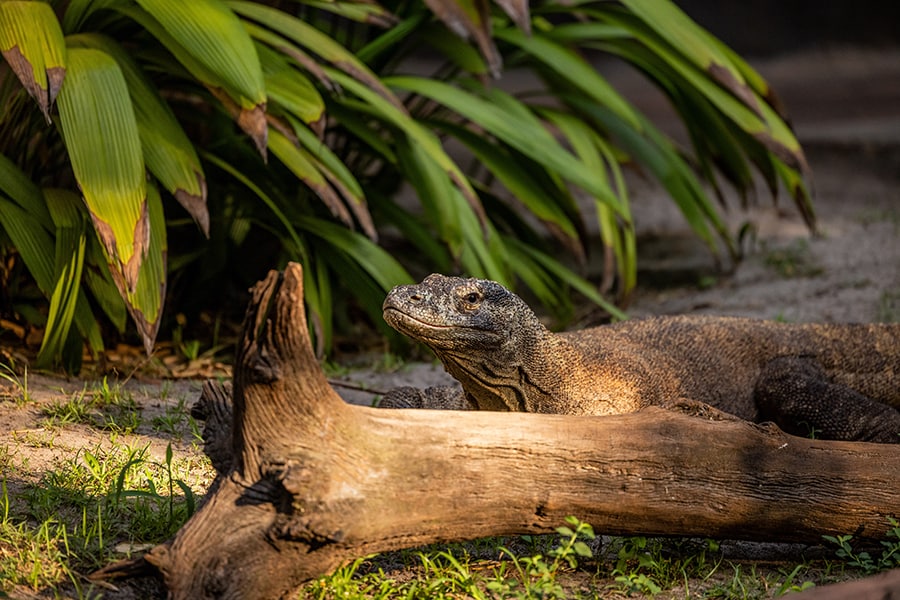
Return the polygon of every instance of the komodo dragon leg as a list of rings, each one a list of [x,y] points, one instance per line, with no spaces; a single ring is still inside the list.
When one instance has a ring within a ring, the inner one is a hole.
[[[754,388],[754,398],[760,413],[760,421],[772,421],[786,432],[802,436],[814,435],[826,439],[840,439],[886,443],[900,443],[900,411],[862,394],[858,391],[844,385],[831,382],[823,368],[815,360],[796,357],[781,357],[768,362]]]
[[[377,404],[379,408],[408,408],[450,410],[471,410],[475,408],[469,402],[464,391],[460,385],[451,385],[447,386],[434,386],[422,389],[406,386],[393,389],[386,393]]]

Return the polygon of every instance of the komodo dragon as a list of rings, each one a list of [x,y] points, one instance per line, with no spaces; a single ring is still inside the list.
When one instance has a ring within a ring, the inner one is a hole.
[[[384,318],[392,327],[430,347],[462,388],[445,386],[425,389],[400,388],[385,395],[380,406],[490,410],[599,415],[625,413],[681,398],[704,403],[740,418],[757,422],[772,421],[788,433],[838,439],[900,444],[900,324],[789,324],[741,318],[710,316],[682,316],[647,318],[557,334],[546,329],[523,300],[494,281],[431,275],[417,285],[398,286],[391,291],[383,304]]]

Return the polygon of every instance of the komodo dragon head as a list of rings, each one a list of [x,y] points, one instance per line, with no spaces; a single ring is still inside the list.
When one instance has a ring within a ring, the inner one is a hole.
[[[511,343],[520,346],[525,330],[543,327],[531,309],[516,295],[494,281],[470,278],[450,277],[432,273],[419,284],[396,286],[386,297],[383,307],[385,321],[399,331],[427,345],[440,355],[444,352],[460,351],[482,353],[506,353]]]
[[[462,383],[468,395],[481,409],[504,410],[525,410],[524,396],[535,396],[533,377],[548,354],[550,333],[524,301],[498,283],[488,280],[452,277],[432,273],[417,285],[398,286],[389,293],[383,305],[385,321],[395,329],[430,347],[442,362],[449,373]]]

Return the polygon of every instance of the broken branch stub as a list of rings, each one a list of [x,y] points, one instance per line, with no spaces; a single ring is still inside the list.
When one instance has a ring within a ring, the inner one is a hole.
[[[351,557],[418,545],[496,535],[550,533],[570,514],[609,534],[656,534],[757,540],[819,542],[822,534],[854,533],[858,538],[883,538],[888,516],[900,514],[896,483],[900,478],[900,446],[806,440],[738,421],[711,421],[657,408],[611,418],[460,411],[382,410],[346,405],[328,385],[309,344],[303,307],[301,267],[291,263],[283,274],[273,272],[254,288],[235,367],[232,461],[218,460],[220,472],[204,505],[168,543],[154,549],[144,557],[161,572],[172,598],[279,598]]]

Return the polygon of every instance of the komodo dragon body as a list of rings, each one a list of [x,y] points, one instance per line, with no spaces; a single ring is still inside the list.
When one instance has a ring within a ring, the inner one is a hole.
[[[626,413],[680,399],[699,401],[748,421],[775,421],[783,430],[800,435],[814,433],[821,438],[900,443],[900,324],[790,324],[731,317],[685,316],[646,318],[558,334],[548,331],[523,300],[494,281],[430,275],[420,284],[394,288],[384,302],[384,319],[394,328],[430,347],[462,387],[404,388],[387,393],[380,406],[495,410],[598,415]]]

